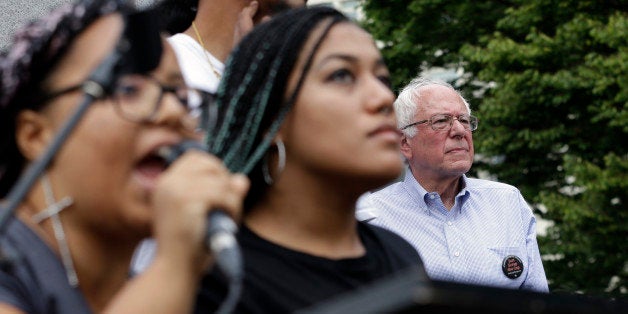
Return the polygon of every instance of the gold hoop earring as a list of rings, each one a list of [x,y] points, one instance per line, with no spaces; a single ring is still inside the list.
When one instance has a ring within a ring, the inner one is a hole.
[[[277,139],[273,142],[277,146],[278,156],[278,160],[277,167],[275,172],[278,177],[283,171],[285,167],[286,159],[285,147],[283,142],[281,139]],[[262,169],[264,181],[270,186],[275,182],[271,175],[269,169],[269,165],[268,167],[269,162],[268,153],[264,157],[263,162]]]

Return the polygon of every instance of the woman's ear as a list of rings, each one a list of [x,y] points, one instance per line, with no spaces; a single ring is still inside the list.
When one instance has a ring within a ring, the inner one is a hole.
[[[30,110],[24,110],[17,115],[16,122],[16,143],[19,150],[26,160],[31,161],[37,159],[47,148],[54,132],[48,118],[40,113]]]

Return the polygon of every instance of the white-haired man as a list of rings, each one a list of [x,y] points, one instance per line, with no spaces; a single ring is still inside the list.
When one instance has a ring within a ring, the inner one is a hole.
[[[401,152],[407,161],[408,167],[404,179],[361,198],[357,213],[357,217],[396,232],[412,243],[420,254],[429,276],[435,280],[545,292],[549,290],[537,243],[535,230],[536,222],[534,215],[518,189],[510,185],[486,180],[468,178],[465,174],[472,166],[474,155],[472,132],[477,129],[478,119],[473,116],[466,100],[448,83],[419,77],[404,88],[395,103],[398,125],[402,131]]]

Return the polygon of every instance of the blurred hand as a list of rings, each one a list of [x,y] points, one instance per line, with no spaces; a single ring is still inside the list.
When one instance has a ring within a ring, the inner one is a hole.
[[[221,160],[214,156],[200,151],[190,150],[177,159],[162,175],[159,179],[151,200],[155,212],[153,225],[154,237],[157,242],[156,258],[162,258],[173,259],[182,266],[187,265],[195,272],[204,272],[207,268],[208,264],[211,260],[210,253],[205,246],[207,216],[212,209],[220,208],[230,215],[236,222],[240,219],[243,201],[249,187],[249,179],[243,175],[230,173]]]

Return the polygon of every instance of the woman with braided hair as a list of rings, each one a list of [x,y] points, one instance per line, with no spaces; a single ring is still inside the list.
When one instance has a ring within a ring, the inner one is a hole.
[[[389,85],[389,73],[371,36],[336,10],[326,7],[310,7],[286,12],[259,26],[246,36],[230,57],[217,96],[219,111],[217,126],[206,134],[208,147],[233,171],[247,173],[251,181],[251,188],[245,200],[243,222],[238,235],[244,258],[244,284],[237,312],[287,313],[309,306],[406,269],[416,267],[416,277],[424,276],[420,257],[410,245],[395,234],[357,221],[354,215],[355,202],[362,193],[385,184],[397,177],[403,169],[398,145],[400,136],[392,107],[394,96]],[[223,301],[226,284],[219,273],[215,272],[204,278],[197,305],[197,313],[208,313]]]
[[[192,311],[195,293],[203,275],[213,259],[204,245],[206,217],[210,208],[220,207],[237,219],[248,184],[246,176],[230,174],[219,159],[198,151],[186,153],[168,168],[157,152],[163,147],[170,146],[187,139],[200,139],[195,109],[205,107],[201,92],[185,85],[172,48],[154,31],[157,53],[155,64],[140,71],[130,71],[115,75],[111,85],[94,83],[94,73],[116,73],[112,71],[95,71],[109,64],[110,56],[120,55],[125,61],[130,54],[117,48],[135,44],[119,38],[136,31],[146,38],[146,33],[129,26],[134,12],[123,0],[81,0],[58,8],[40,20],[32,22],[16,34],[12,47],[0,56],[0,218],[0,313],[184,313]],[[94,98],[42,174],[23,197],[13,197],[14,188],[48,151],[55,139],[86,98],[87,93]],[[142,239],[153,234],[159,246],[154,261],[147,270],[133,279],[129,279],[129,266],[134,249]],[[93,86],[108,86],[101,95]],[[145,58],[154,51],[150,50],[140,55]]]
[[[173,36],[168,37],[169,44],[173,47],[178,59],[182,73],[187,85],[213,94],[216,91],[224,69],[224,61],[232,49],[241,38],[257,24],[263,21],[270,19],[273,15],[292,8],[305,6],[307,0],[164,0],[158,2],[155,8],[159,15],[164,29]],[[152,261],[155,251],[155,244],[152,239],[148,239],[140,245],[133,260],[132,269],[134,273],[142,272]]]

